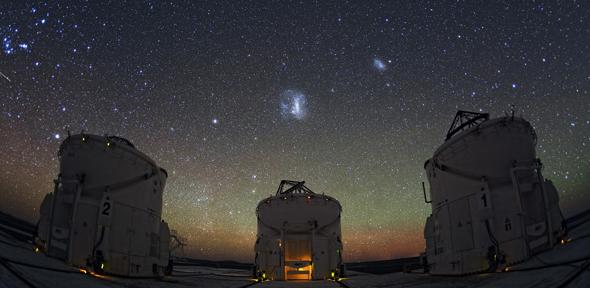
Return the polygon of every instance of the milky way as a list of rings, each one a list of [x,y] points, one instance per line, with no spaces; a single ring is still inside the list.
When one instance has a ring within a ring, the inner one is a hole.
[[[430,208],[423,200],[421,182],[426,180],[422,165],[442,142],[456,110],[484,111],[498,117],[513,108],[536,128],[538,155],[544,164],[543,174],[558,186],[563,211],[567,216],[590,206],[590,94],[589,6],[588,2],[496,1],[469,2],[455,1],[359,1],[350,3],[325,1],[242,2],[238,1],[131,1],[69,3],[6,0],[0,4],[0,128],[1,136],[0,209],[35,222],[38,218],[38,208],[44,195],[52,190],[58,172],[57,149],[69,131],[124,136],[169,172],[164,198],[164,218],[189,242],[185,254],[197,258],[252,261],[256,229],[255,206],[275,191],[281,179],[304,180],[312,190],[334,196],[343,206],[342,223],[345,260],[382,259],[418,254],[425,247],[421,232]]]

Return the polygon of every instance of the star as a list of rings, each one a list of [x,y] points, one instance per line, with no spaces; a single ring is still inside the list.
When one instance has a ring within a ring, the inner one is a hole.
[[[432,1],[420,4],[409,1],[401,10],[394,1],[373,0],[345,6],[322,0],[321,5],[253,2],[240,3],[240,13],[226,13],[235,10],[230,1],[199,5],[177,1],[152,1],[139,5],[101,6],[90,1],[45,1],[41,4],[18,4],[25,1],[4,1],[0,19],[0,90],[0,139],[3,145],[0,161],[8,172],[0,175],[7,191],[0,191],[0,210],[36,223],[40,205],[59,173],[59,159],[55,157],[66,131],[123,137],[169,174],[163,193],[163,219],[188,240],[186,256],[213,260],[226,259],[253,263],[257,228],[255,211],[257,202],[274,193],[281,179],[304,180],[313,191],[333,196],[343,204],[342,226],[344,261],[377,260],[415,256],[424,251],[423,223],[432,210],[424,201],[422,193],[411,193],[418,182],[428,182],[423,164],[442,145],[456,110],[479,111],[495,118],[511,111],[531,123],[537,136],[536,156],[544,163],[543,175],[555,182],[564,214],[573,215],[590,206],[590,194],[586,194],[590,124],[588,105],[590,70],[586,25],[579,1],[514,3],[507,1],[484,7],[457,2],[451,6]]]

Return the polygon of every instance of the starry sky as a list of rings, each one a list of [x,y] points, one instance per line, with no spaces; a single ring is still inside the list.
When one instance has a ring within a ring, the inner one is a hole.
[[[34,221],[38,220],[38,208],[45,194],[51,191],[58,169],[57,150],[68,131],[124,136],[170,173],[164,196],[164,219],[187,240],[185,255],[199,258],[252,261],[256,229],[255,207],[260,200],[274,193],[281,179],[304,180],[312,190],[334,196],[343,206],[342,222],[345,261],[374,260],[416,255],[424,249],[423,226],[431,207],[423,202],[421,182],[426,180],[422,165],[442,142],[457,109],[486,112],[499,117],[512,108],[532,123],[538,134],[538,155],[545,165],[543,173],[559,187],[562,209],[567,216],[590,207],[590,3],[579,1],[309,1],[55,1],[45,2],[8,0],[0,2],[0,139],[2,146],[0,153],[0,210]]]

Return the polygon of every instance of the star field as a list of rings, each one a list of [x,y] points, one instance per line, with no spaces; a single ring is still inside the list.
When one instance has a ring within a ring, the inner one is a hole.
[[[169,172],[164,198],[163,218],[188,241],[187,257],[252,261],[256,229],[256,203],[274,193],[281,179],[305,180],[310,189],[336,197],[343,206],[342,222],[345,261],[387,259],[418,254],[424,249],[423,226],[431,207],[423,202],[421,182],[426,181],[423,164],[440,144],[457,110],[484,111],[495,117],[513,109],[532,123],[538,135],[537,152],[544,165],[543,175],[553,181],[560,192],[562,210],[568,216],[590,206],[590,5],[582,1],[551,2],[431,1],[400,3],[389,1],[284,1],[268,3],[261,1],[130,1],[98,1],[52,2],[2,1],[0,8],[0,133],[1,137],[0,210],[34,221],[38,220],[38,208],[45,194],[51,191],[58,172],[57,149],[69,131],[124,136]]]

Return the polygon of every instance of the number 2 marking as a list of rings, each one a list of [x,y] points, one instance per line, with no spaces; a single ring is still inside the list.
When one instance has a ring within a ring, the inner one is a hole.
[[[108,216],[110,215],[110,210],[111,206],[110,202],[104,202],[103,207],[102,214]]]

